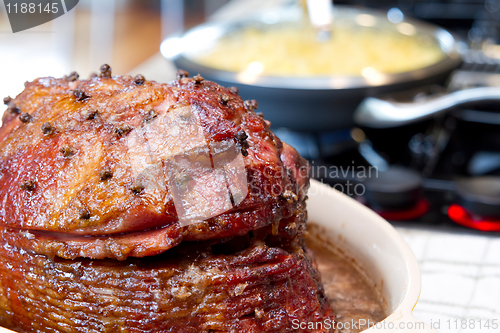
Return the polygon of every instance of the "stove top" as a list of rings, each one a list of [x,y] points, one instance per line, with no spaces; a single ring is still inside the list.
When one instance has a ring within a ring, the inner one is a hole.
[[[373,128],[354,128],[326,133],[297,133],[282,129],[274,130],[279,137],[293,146],[311,162],[311,176],[334,187],[368,206],[393,223],[422,226],[439,229],[456,229],[473,232],[500,233],[500,101],[458,108],[434,118],[408,125],[392,128],[377,129]],[[465,61],[464,66],[451,75],[447,87],[433,86],[385,97],[393,99],[419,100],[452,91],[482,86],[500,86],[500,63],[486,66],[476,63]]]

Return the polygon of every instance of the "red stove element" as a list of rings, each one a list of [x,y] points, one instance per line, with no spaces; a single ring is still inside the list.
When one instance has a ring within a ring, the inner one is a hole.
[[[406,221],[416,219],[422,216],[428,212],[430,207],[429,203],[425,198],[421,198],[413,207],[401,210],[393,211],[395,210],[387,211],[383,211],[374,209],[380,216],[387,220],[398,221]]]
[[[447,213],[450,219],[456,223],[466,227],[471,228],[482,231],[500,231],[500,219],[490,219],[472,215],[463,207],[457,204],[453,204],[449,206]]]

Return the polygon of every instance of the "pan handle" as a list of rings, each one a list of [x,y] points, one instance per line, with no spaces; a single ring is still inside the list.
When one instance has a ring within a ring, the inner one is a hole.
[[[500,101],[500,87],[478,87],[457,91],[444,95],[419,102],[407,103],[392,102],[370,97],[363,100],[354,113],[354,120],[359,125],[374,128],[387,128],[400,126],[431,118],[458,106],[472,103],[492,101]]]

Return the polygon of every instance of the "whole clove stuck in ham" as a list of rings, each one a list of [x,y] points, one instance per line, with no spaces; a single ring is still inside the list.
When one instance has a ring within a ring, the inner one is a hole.
[[[177,80],[167,84],[148,81],[142,76],[112,76],[110,67],[104,64],[99,75],[83,80],[74,72],[62,78],[44,77],[25,84],[25,90],[15,98],[5,98],[6,109],[0,131],[0,325],[21,332],[297,332],[296,322],[333,322],[334,313],[326,297],[314,263],[305,250],[304,238],[307,215],[305,203],[309,180],[309,164],[292,148],[275,136],[262,116],[255,113],[257,102],[241,100],[235,88],[224,88],[197,75],[190,78],[185,71],[179,71]],[[330,332],[326,327],[302,332]]]

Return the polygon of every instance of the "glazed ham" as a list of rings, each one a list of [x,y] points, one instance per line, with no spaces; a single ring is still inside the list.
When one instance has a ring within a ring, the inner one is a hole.
[[[111,77],[106,74],[86,80],[78,80],[74,75],[63,79],[41,78],[26,84],[25,90],[8,104],[0,134],[0,239],[40,254],[71,259],[79,257],[124,259],[158,254],[177,245],[183,240],[206,240],[243,234],[289,216],[293,213],[308,187],[307,164],[292,148],[283,144],[270,130],[265,120],[254,112],[254,101],[243,102],[234,91],[219,86],[200,77],[188,78],[181,74],[179,80],[167,85],[126,76]],[[191,197],[181,197],[175,192],[184,183],[193,187]],[[184,216],[179,217],[179,201],[191,203],[182,212]],[[217,172],[231,163],[233,172]]]
[[[293,332],[293,321],[315,322],[334,317],[310,258],[302,253],[290,253],[278,248],[271,248],[264,245],[255,245],[233,255],[213,255],[207,250],[189,251],[189,255],[181,252],[182,244],[179,249],[172,249],[172,255],[167,251],[154,260],[139,260],[132,258],[126,261],[92,260],[51,260],[45,257],[35,257],[0,247],[0,261],[8,260],[16,268],[8,270],[4,265],[0,267],[0,294],[8,296],[0,298],[0,324],[20,331],[45,332],[276,332]],[[19,281],[12,290],[12,278]],[[173,256],[182,256],[182,260]]]
[[[198,242],[183,242],[178,246],[157,256],[142,258],[129,258],[125,261],[77,259],[71,260],[32,255],[13,247],[0,247],[0,261],[10,265],[0,265],[0,323],[19,331],[69,332],[207,332],[293,332],[293,322],[313,322],[333,319],[333,313],[311,259],[301,248],[306,214],[302,207],[291,217],[281,221],[278,235],[274,236],[268,226],[245,235],[223,240]]]
[[[75,73],[61,79],[41,78],[26,84],[25,90],[14,99],[6,98],[7,107],[0,132],[0,325],[24,332],[294,332],[294,323],[333,320],[334,314],[324,292],[317,270],[304,245],[307,215],[305,203],[309,183],[308,164],[294,149],[283,143],[270,131],[268,122],[254,112],[256,101],[242,101],[234,88],[226,89],[197,75],[191,78],[181,70],[176,81],[166,85],[147,81],[143,77],[111,76],[110,67],[104,65],[99,76],[80,81]]]

